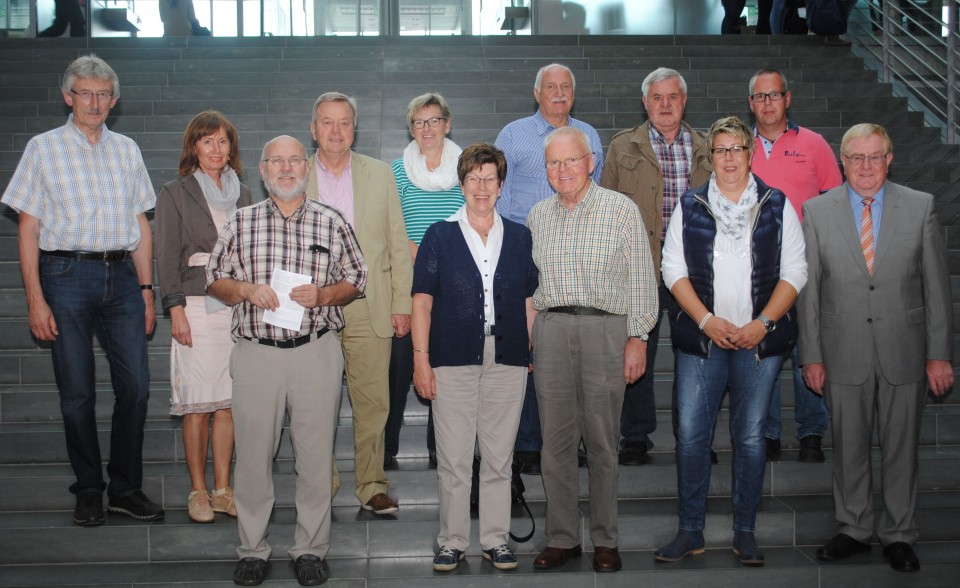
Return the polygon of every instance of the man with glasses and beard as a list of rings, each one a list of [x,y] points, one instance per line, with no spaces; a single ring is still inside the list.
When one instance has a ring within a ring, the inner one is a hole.
[[[337,209],[306,199],[307,158],[304,146],[291,136],[280,136],[265,144],[259,169],[270,198],[238,211],[221,232],[207,267],[207,293],[234,307],[232,331],[236,343],[232,353],[233,409],[236,442],[235,495],[240,541],[234,583],[253,587],[263,582],[272,550],[267,541],[269,521],[275,500],[271,466],[279,444],[285,413],[289,414],[291,440],[296,458],[297,486],[296,496],[297,526],[289,553],[300,585],[320,585],[330,576],[325,558],[330,546],[333,450],[344,360],[337,333],[344,326],[342,306],[364,293],[368,271],[352,228]],[[273,288],[281,282],[297,283],[296,278],[308,282],[279,292]],[[283,328],[269,311],[279,310],[288,323]],[[296,319],[299,308],[299,325],[289,328]]]

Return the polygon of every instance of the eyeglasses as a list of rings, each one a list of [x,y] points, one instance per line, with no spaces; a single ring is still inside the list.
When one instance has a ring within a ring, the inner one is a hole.
[[[282,168],[285,164],[289,164],[289,166],[295,168],[303,166],[307,161],[307,159],[299,157],[292,157],[286,158],[277,157],[260,160],[276,168]]]
[[[735,156],[740,154],[747,150],[747,147],[742,145],[736,145],[728,148],[720,147],[710,149],[714,157],[724,157],[728,153],[729,153]]]
[[[113,95],[113,91],[102,91],[94,92],[87,90],[76,91],[71,88],[70,92],[85,101],[90,101],[95,97],[99,101],[109,100]]]
[[[778,91],[763,93],[756,93],[751,95],[750,97],[753,102],[762,102],[769,98],[770,101],[774,102],[779,101],[784,99],[786,92]]]
[[[468,176],[464,178],[464,185],[475,189],[479,184],[496,186],[499,182],[499,177],[495,176],[491,176],[482,178],[475,176]]]
[[[885,163],[887,155],[886,153],[879,154],[865,155],[861,154],[850,156],[844,155],[843,158],[848,162],[856,166],[861,166],[868,162],[872,165],[878,165]]]
[[[579,157],[573,157],[560,160],[554,160],[546,161],[546,167],[551,170],[558,169],[562,164],[569,168],[578,165],[583,159],[591,154],[590,152]]]
[[[443,117],[432,117],[428,119],[415,119],[411,121],[412,126],[418,129],[422,129],[425,125],[434,128],[440,125],[441,121],[446,121],[447,119]]]

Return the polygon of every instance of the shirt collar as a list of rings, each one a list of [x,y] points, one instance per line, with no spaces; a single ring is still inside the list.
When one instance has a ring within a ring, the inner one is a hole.
[[[539,108],[533,116],[533,120],[539,136],[543,136],[551,132],[557,128],[548,122],[542,114]],[[567,124],[569,127],[572,123],[573,119],[568,113],[567,118]]]
[[[74,122],[74,113],[69,113],[66,128],[71,138],[89,147],[93,147],[87,137]],[[110,140],[110,134],[108,130],[107,126],[104,122],[101,126],[101,137],[97,144]]]
[[[846,185],[851,203],[862,207],[862,200],[866,197],[856,192],[847,181]],[[872,196],[873,200],[872,206],[876,206],[878,205],[882,207],[884,200],[886,180],[879,191],[876,194]]]
[[[587,192],[581,201],[575,206],[574,211],[581,209],[584,211],[588,211],[592,209],[596,200],[596,193],[599,189],[599,186],[590,178]],[[560,194],[555,192],[554,198],[557,206],[563,210],[568,211]]]
[[[289,217],[284,217],[282,212],[276,202],[268,195],[265,201],[270,212],[278,215],[282,218],[302,218],[305,213],[306,204],[310,200],[306,197]]]
[[[331,171],[323,165],[316,151],[313,157],[316,163],[318,171],[321,170],[328,175],[333,175]],[[348,172],[351,171],[352,161],[352,149],[348,153],[348,162],[344,168],[344,172]],[[342,177],[345,173],[340,173]]]
[[[665,135],[658,130],[653,124],[649,124],[649,135],[651,143],[658,143],[666,145],[671,145],[666,139]],[[683,147],[690,136],[688,130],[681,124],[676,139],[673,143],[677,145]]]
[[[788,118],[787,121],[787,125],[784,134],[791,131],[798,133],[800,127],[795,123]],[[753,132],[756,137],[764,138],[758,131],[756,124],[754,124],[753,128]]]

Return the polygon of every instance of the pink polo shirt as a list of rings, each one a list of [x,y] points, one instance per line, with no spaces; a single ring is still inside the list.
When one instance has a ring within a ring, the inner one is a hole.
[[[751,163],[751,170],[756,174],[768,185],[779,189],[785,193],[797,213],[798,217],[802,220],[802,206],[805,201],[842,184],[842,177],[835,155],[826,140],[819,134],[794,124],[788,121],[788,129],[775,140],[769,158],[766,154],[760,136],[755,137],[756,145]]]

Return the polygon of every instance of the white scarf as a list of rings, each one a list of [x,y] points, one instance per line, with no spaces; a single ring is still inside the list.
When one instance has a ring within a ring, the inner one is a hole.
[[[193,174],[200,186],[208,205],[216,210],[225,211],[227,219],[231,218],[237,209],[236,204],[240,194],[240,185],[238,176],[232,168],[226,165],[221,173],[220,179],[223,189],[221,190],[209,175],[199,168]],[[213,314],[228,307],[208,294],[205,298],[205,309],[208,314]],[[210,253],[198,253],[191,257],[190,265],[205,265]],[[203,255],[206,259],[196,258]]]
[[[444,144],[440,164],[435,170],[431,171],[427,168],[426,156],[421,153],[419,147],[415,141],[411,141],[404,151],[403,156],[403,164],[408,179],[417,187],[426,191],[442,191],[450,189],[458,184],[457,165],[462,149],[451,140],[444,138]]]
[[[751,224],[753,217],[752,212],[758,201],[757,186],[752,173],[748,177],[748,183],[738,202],[734,202],[721,193],[716,183],[716,174],[712,173],[709,181],[708,194],[708,201],[717,225],[717,229],[728,241],[732,252],[738,257],[744,257],[750,253],[751,247]]]

